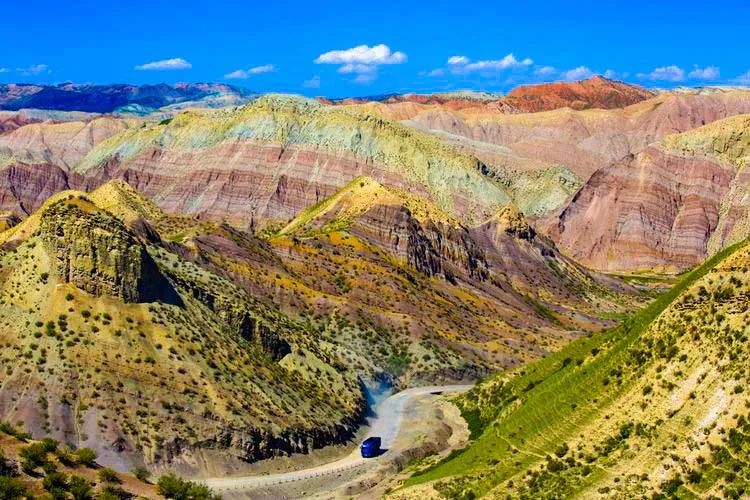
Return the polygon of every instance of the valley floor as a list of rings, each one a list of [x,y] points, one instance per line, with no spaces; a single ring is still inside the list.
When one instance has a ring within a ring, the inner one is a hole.
[[[380,483],[399,471],[407,462],[437,453],[452,445],[465,426],[456,408],[446,402],[442,396],[447,393],[463,392],[469,389],[471,385],[451,385],[422,387],[404,390],[381,401],[375,409],[375,414],[369,422],[368,436],[380,436],[385,454],[373,459],[363,459],[358,448],[345,457],[322,465],[284,473],[249,476],[206,479],[202,481],[225,498],[297,498],[301,497],[332,498],[354,494],[360,495],[369,492],[374,495],[376,490],[386,488]]]

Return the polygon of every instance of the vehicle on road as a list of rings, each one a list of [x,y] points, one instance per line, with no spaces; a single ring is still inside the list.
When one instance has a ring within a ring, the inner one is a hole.
[[[366,439],[362,442],[361,447],[361,454],[363,458],[370,458],[378,456],[381,452],[381,446],[382,442],[380,437],[373,436]]]

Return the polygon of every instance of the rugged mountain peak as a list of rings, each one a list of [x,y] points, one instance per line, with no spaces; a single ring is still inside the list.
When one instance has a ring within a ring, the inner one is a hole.
[[[443,210],[427,199],[416,196],[405,190],[385,186],[368,176],[359,176],[353,180],[333,195],[302,212],[286,226],[281,230],[280,234],[287,234],[306,229],[342,229],[348,227],[357,218],[378,205],[396,207],[401,207],[408,210],[412,216],[420,222],[446,223],[453,226],[459,226],[457,219]]]
[[[126,227],[122,222],[110,214],[97,208],[92,202],[83,197],[72,197],[56,202],[44,210],[39,220],[39,232],[45,247],[52,258],[52,266],[61,281],[69,283],[95,296],[108,295],[117,297],[126,302],[151,302],[160,301],[176,304],[181,302],[173,287],[160,272],[157,266],[144,247]]]
[[[122,220],[128,225],[138,219],[152,220],[157,219],[164,214],[152,201],[143,196],[135,190],[126,182],[119,179],[115,179],[104,184],[88,194],[87,196],[100,208],[108,211]]]

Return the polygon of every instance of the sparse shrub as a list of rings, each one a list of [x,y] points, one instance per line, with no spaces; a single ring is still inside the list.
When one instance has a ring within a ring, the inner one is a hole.
[[[32,444],[25,446],[20,450],[19,455],[21,459],[21,467],[24,472],[28,474],[35,474],[36,469],[48,463],[47,456],[47,448],[41,443],[32,443]]]
[[[44,448],[47,453],[52,453],[56,452],[59,444],[60,443],[56,440],[48,437],[44,437],[40,442],[40,443]]]
[[[117,474],[113,469],[109,468],[103,468],[98,471],[97,475],[99,480],[103,482],[117,484],[121,483],[121,481]]]
[[[51,494],[53,498],[58,498],[62,499],[66,497],[65,493],[68,489],[68,478],[66,474],[61,472],[54,472],[47,474],[43,481],[43,487]]]
[[[86,479],[80,476],[74,475],[70,477],[69,484],[69,491],[75,500],[88,500],[93,498],[93,487]]]
[[[92,450],[88,448],[80,448],[75,453],[76,462],[81,465],[92,467],[96,465],[95,461],[97,457],[96,453]]]
[[[555,451],[555,455],[556,455],[560,458],[564,457],[568,452],[569,450],[567,443],[562,443]]]
[[[131,473],[138,479],[143,482],[147,482],[151,474],[148,470],[142,467],[136,467],[131,470]]]
[[[105,486],[101,490],[97,497],[97,500],[127,500],[133,498],[133,495],[123,489],[119,486],[109,484]]]

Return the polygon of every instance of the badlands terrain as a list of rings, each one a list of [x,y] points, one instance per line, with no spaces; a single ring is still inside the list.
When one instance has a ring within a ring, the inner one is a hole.
[[[278,94],[258,95],[226,85],[0,85],[0,393],[1,483],[41,494],[61,470],[63,490],[84,476],[100,495],[112,485],[94,467],[112,469],[123,489],[147,497],[193,487],[192,498],[211,497],[204,486],[182,482],[170,473],[192,480],[249,475],[261,464],[336,449],[345,454],[360,437],[374,391],[479,383],[455,400],[470,433],[466,442],[442,440],[391,464],[390,471],[336,492],[371,496],[456,498],[659,497],[741,498],[750,493],[747,384],[748,234],[747,172],[750,162],[750,90],[723,87],[653,91],[598,76],[583,81],[520,87],[505,95],[469,92],[330,100]],[[87,449],[97,460],[70,459]],[[302,495],[302,489],[281,489],[273,494]],[[440,404],[449,405],[435,397],[412,408]],[[29,463],[29,448],[37,447],[37,461]]]

